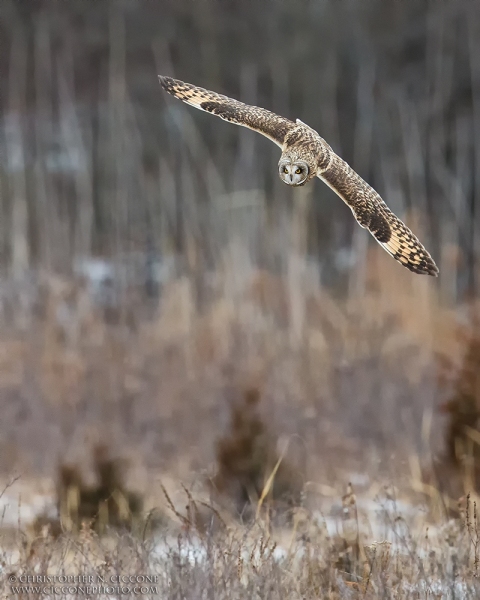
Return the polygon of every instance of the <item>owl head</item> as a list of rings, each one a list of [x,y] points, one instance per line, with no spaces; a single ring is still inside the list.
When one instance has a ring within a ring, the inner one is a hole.
[[[280,179],[289,186],[300,186],[306,183],[309,178],[310,170],[308,165],[304,160],[283,158],[280,161],[278,166]]]

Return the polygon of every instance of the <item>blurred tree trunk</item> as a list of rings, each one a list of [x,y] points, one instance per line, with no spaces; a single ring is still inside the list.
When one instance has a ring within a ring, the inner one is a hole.
[[[11,229],[10,238],[10,246],[11,260],[10,267],[13,277],[19,277],[29,268],[28,209],[26,178],[26,158],[24,152],[25,144],[23,124],[26,113],[27,45],[26,35],[23,26],[17,21],[14,27],[10,52],[9,89],[8,123],[6,132],[8,160],[10,175]]]

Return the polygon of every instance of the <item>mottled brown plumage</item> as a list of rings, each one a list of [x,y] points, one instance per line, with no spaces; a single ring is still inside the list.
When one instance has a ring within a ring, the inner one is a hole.
[[[273,141],[282,148],[285,136],[289,129],[294,127],[294,123],[267,110],[258,107],[250,106],[225,96],[167,77],[160,77],[161,86],[170,94],[197,108],[216,115],[223,119],[236,124],[244,126],[261,133]]]
[[[294,186],[302,185],[317,176],[336,192],[351,209],[358,223],[369,231],[383,248],[404,266],[413,272],[438,276],[438,268],[428,252],[405,224],[392,213],[376,191],[372,188],[344,161],[340,158],[317,132],[297,119],[296,123],[262,108],[248,105],[225,96],[167,77],[160,76],[161,85],[170,94],[197,108],[216,115],[230,122],[247,127],[264,135],[282,148],[282,155],[279,162],[279,175],[286,184]]]

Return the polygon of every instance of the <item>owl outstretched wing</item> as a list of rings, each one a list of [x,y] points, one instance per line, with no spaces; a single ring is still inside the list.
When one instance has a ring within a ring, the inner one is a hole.
[[[215,115],[229,122],[246,127],[265,136],[282,148],[285,136],[289,130],[296,126],[293,122],[262,108],[245,104],[232,98],[165,76],[159,76],[160,83],[168,93],[194,107]]]
[[[381,246],[394,258],[411,271],[418,274],[427,274],[433,276],[438,276],[439,271],[433,259],[425,248],[411,231],[388,207],[377,192],[372,188],[344,161],[329,148],[331,159],[326,170],[319,170],[317,176],[337,193],[351,209],[358,223],[369,231]]]

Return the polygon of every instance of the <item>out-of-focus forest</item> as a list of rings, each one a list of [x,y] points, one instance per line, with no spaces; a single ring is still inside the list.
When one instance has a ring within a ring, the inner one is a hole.
[[[0,380],[2,469],[18,464],[49,473],[60,455],[96,436],[136,453],[151,467],[201,472],[215,462],[215,439],[227,426],[232,403],[248,387],[261,396],[260,409],[277,435],[289,437],[291,457],[312,477],[326,451],[348,460],[367,453],[376,462],[393,449],[417,455],[431,448],[446,452],[443,437],[429,435],[444,423],[437,410],[450,388],[438,379],[439,361],[452,387],[467,343],[456,331],[469,323],[471,307],[480,289],[480,50],[480,5],[475,2],[210,1],[2,1],[0,8],[1,211],[0,228]],[[320,180],[293,191],[281,183],[277,175],[278,148],[262,137],[191,108],[169,97],[158,84],[158,74],[172,76],[306,122],[366,179],[427,246],[441,270],[439,279],[417,276],[400,267],[354,220],[347,206]],[[467,424],[476,427],[476,411]]]
[[[327,285],[336,285],[342,276],[353,277],[362,269],[370,243],[335,197],[321,185],[311,186],[306,199],[280,185],[275,167],[279,151],[259,137],[208,118],[168,99],[158,86],[157,73],[174,76],[308,122],[385,197],[393,210],[410,219],[440,264],[442,300],[454,302],[479,289],[473,257],[479,249],[478,178],[479,153],[476,144],[479,121],[478,9],[473,2],[438,3],[274,2],[71,2],[4,3],[2,10],[1,104],[2,112],[2,269],[16,278],[32,268],[70,271],[75,261],[92,255],[116,257],[134,250],[163,257],[174,255],[189,264],[189,248],[204,271],[216,266],[218,254],[229,238],[231,221],[246,240],[254,263],[282,270],[287,254],[285,234],[293,200],[303,206],[297,250],[318,264]]]

